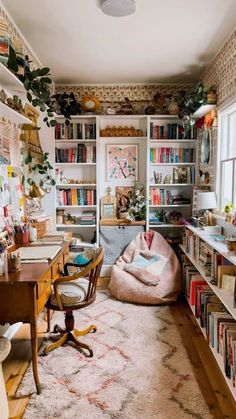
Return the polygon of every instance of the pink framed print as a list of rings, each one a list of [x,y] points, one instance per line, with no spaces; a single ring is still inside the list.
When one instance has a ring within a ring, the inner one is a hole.
[[[138,144],[131,144],[113,145],[107,144],[107,180],[110,181],[138,181]]]

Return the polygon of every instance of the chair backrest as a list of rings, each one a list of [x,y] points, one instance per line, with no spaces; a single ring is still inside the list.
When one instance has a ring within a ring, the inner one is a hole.
[[[97,283],[101,270],[103,262],[104,254],[104,248],[100,247],[94,251],[93,259],[91,261],[87,266],[78,273],[74,274],[75,275],[61,277],[56,279],[53,284],[54,290],[59,308],[62,310],[69,307],[63,307],[62,301],[61,301],[59,289],[59,285],[63,283],[72,281],[83,277],[87,278],[89,283],[88,285],[86,297],[82,302],[77,305],[78,308],[83,307],[89,304],[95,300],[96,294],[96,289]]]
[[[89,284],[87,293],[86,297],[86,301],[92,300],[95,295],[98,278],[99,278],[103,262],[104,255],[104,251],[102,247],[101,247],[97,249],[96,248],[93,259],[90,263],[86,268],[86,271],[89,270],[88,277],[89,275]],[[85,275],[85,270],[82,270],[81,274]]]

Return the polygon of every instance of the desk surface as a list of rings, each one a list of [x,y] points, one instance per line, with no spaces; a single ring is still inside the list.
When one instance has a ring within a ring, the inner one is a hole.
[[[52,266],[55,262],[55,260],[61,256],[69,246],[70,242],[64,242],[60,244],[61,250],[57,254],[54,259],[46,263],[33,263],[21,264],[21,271],[10,273],[0,276],[0,283],[27,282],[36,283],[42,279],[45,274]],[[34,244],[34,248],[36,247]],[[42,246],[42,244],[39,245]]]

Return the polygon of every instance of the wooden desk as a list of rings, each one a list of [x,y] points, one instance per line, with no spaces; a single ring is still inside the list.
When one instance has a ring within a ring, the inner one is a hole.
[[[54,279],[59,277],[69,252],[69,243],[64,241],[61,246],[61,250],[52,261],[45,263],[36,263],[22,264],[22,270],[16,273],[10,273],[0,277],[0,324],[8,323],[12,324],[20,321],[24,323],[30,323],[31,339],[32,357],[33,371],[36,388],[39,395],[41,391],[40,384],[38,375],[37,362],[38,347],[37,338],[37,319],[44,307],[51,293],[51,285]]]

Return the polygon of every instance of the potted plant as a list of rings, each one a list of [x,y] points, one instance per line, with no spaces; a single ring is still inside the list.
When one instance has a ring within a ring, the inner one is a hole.
[[[138,220],[145,220],[146,214],[146,203],[145,192],[145,188],[144,186],[139,184],[140,183],[136,183],[133,189],[130,190],[129,195],[129,200],[130,198],[129,205],[128,213],[131,221]]]
[[[25,164],[28,165],[29,169],[29,175],[27,179],[27,184],[31,187],[35,185],[40,188],[44,188],[42,190],[49,194],[50,191],[52,186],[54,186],[56,182],[51,173],[51,170],[53,170],[53,168],[48,160],[48,157],[49,153],[43,153],[41,158],[39,162],[34,162],[34,157],[29,153],[27,157],[25,159]]]

